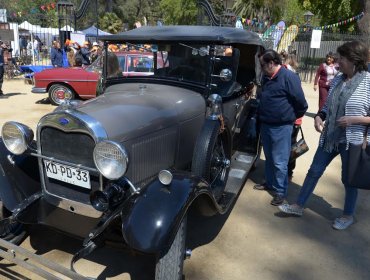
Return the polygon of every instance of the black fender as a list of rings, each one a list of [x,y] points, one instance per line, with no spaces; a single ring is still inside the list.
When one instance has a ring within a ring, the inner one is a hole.
[[[131,205],[128,210],[122,212],[122,232],[125,240],[130,247],[139,251],[147,253],[159,253],[168,248],[172,243],[183,218],[192,202],[199,196],[204,194],[208,197],[207,201],[218,210],[219,207],[211,192],[209,185],[200,178],[184,172],[173,173],[173,179],[170,185],[164,185],[157,179],[148,184],[139,194]]]
[[[14,155],[6,149],[6,148],[1,137],[0,140],[0,198],[6,208],[13,212],[23,200],[41,190],[40,176],[39,171],[37,158],[26,153],[21,155]]]

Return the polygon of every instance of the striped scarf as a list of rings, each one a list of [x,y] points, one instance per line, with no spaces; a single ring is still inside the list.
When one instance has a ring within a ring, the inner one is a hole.
[[[355,74],[350,81],[349,80],[345,86],[344,83],[347,75],[343,75],[342,80],[336,84],[336,85],[332,90],[330,97],[327,101],[328,113],[326,120],[323,138],[324,140],[324,145],[323,147],[326,152],[338,151],[339,139],[343,132],[343,128],[337,125],[336,122],[337,119],[345,115],[345,107],[348,100],[361,82],[365,78],[366,72],[362,71]]]

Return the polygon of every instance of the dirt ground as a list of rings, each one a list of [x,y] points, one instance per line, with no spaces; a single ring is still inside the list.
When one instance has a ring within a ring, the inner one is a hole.
[[[184,275],[186,280],[236,280],[261,279],[266,280],[359,279],[370,279],[370,221],[368,217],[370,208],[370,192],[360,191],[356,215],[356,224],[344,231],[336,231],[331,228],[332,221],[341,214],[343,203],[344,189],[340,181],[341,166],[339,158],[335,159],[328,168],[309,201],[303,218],[284,217],[278,212],[276,207],[270,205],[271,196],[267,193],[253,190],[253,184],[263,181],[263,158],[258,162],[256,170],[252,172],[232,211],[226,215],[196,220],[190,223],[191,233],[188,247],[192,249],[192,257],[185,261]],[[98,250],[76,265],[78,272],[84,275],[104,279],[131,279],[138,280],[149,279],[154,268],[152,259],[146,256],[134,255],[130,252],[121,252],[118,248],[106,249]],[[31,85],[25,85],[22,79],[10,81],[5,81],[3,87],[6,96],[0,98],[0,127],[7,120],[23,122],[35,130],[40,117],[56,108],[42,100],[47,96],[31,94]],[[70,238],[44,228],[32,228],[30,236],[23,242],[22,246],[68,268],[72,255],[81,247],[81,241]],[[310,151],[298,160],[292,184],[290,184],[288,200],[292,202],[298,193],[315,152],[319,136],[313,128],[313,117],[317,109],[317,92],[312,91],[312,85],[304,84],[305,94],[310,106],[303,123],[303,127]],[[36,280],[41,278],[3,260],[0,264],[0,279],[29,279]]]

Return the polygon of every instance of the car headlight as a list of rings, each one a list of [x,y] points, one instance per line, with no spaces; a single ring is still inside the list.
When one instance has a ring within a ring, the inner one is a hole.
[[[7,149],[12,153],[16,155],[19,155],[23,153],[27,150],[28,146],[32,141],[34,137],[34,133],[33,133],[32,129],[25,125],[15,122],[6,122],[2,128],[2,135],[3,141]]]
[[[96,144],[93,154],[96,167],[101,172],[103,176],[109,179],[114,180],[119,178],[123,176],[126,172],[128,164],[128,156],[123,146],[117,143],[112,141],[105,140]]]

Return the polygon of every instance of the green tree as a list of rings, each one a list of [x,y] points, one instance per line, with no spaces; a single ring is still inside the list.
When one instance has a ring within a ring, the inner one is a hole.
[[[160,0],[160,7],[163,12],[163,17],[164,23],[168,25],[171,24],[178,24],[191,25],[196,23],[198,8],[195,0]]]
[[[20,23],[26,20],[35,25],[40,25],[43,27],[57,27],[57,13],[55,1],[51,0],[36,0],[32,1],[26,0],[20,0],[16,1],[5,1],[2,5],[7,11],[9,21],[16,22]]]
[[[122,26],[123,26],[122,22],[115,13],[106,13],[100,18],[99,22],[99,26],[104,30],[110,33],[114,34],[119,32],[122,31]]]
[[[282,0],[236,0],[233,7],[234,12],[239,16],[243,17],[256,18],[260,18],[264,19],[268,18],[274,21],[281,20],[283,13],[283,9],[285,8],[288,1]]]
[[[369,16],[370,8],[370,0],[361,0],[363,1],[358,1],[360,2],[360,6],[365,13],[364,17],[359,21],[359,29],[360,29],[362,33],[369,35],[370,35],[370,14]]]
[[[320,18],[320,25],[332,24],[349,18],[363,11],[364,5],[364,0],[359,1],[357,0],[299,0],[300,4],[302,5],[305,10],[309,10],[314,13],[316,18]],[[352,23],[345,25],[340,26],[339,29],[344,30],[353,29],[356,24],[357,23],[353,22]]]

